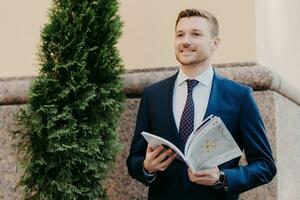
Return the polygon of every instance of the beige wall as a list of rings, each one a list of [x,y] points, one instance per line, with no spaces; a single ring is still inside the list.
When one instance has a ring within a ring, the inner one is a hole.
[[[300,24],[300,0],[291,0],[287,1],[283,0],[256,0],[256,36],[257,62],[265,66],[269,66],[274,71],[278,73],[281,77],[300,90]]]
[[[32,75],[35,74],[38,68],[36,58],[37,48],[39,40],[41,27],[47,20],[47,10],[50,5],[51,0],[12,0],[6,1],[2,0],[0,4],[0,23],[1,27],[0,36],[0,77]]]
[[[177,65],[174,55],[173,45],[174,41],[174,25],[176,17],[179,11],[184,8],[193,7],[203,8],[208,10],[215,14],[220,20],[222,42],[220,48],[213,59],[214,63],[244,61],[251,61],[255,60],[255,52],[254,5],[253,0],[242,0],[244,1],[230,0],[223,1],[217,0],[203,0],[199,1],[191,0],[182,1],[176,0],[153,1],[145,0],[121,0],[120,14],[124,23],[123,35],[118,45],[122,57],[127,68],[155,67],[164,66],[172,66]],[[41,1],[33,0],[19,1],[13,0],[11,1],[2,1],[0,8],[1,31],[0,40],[1,44],[0,49],[0,77],[7,76],[19,76],[36,74],[38,68],[36,58],[37,47],[39,40],[40,29],[47,20],[46,16],[51,0],[45,0]]]
[[[219,20],[221,28],[221,44],[219,49],[213,57],[213,63],[249,61],[256,61],[278,72],[292,84],[300,89],[300,83],[297,77],[300,48],[298,36],[300,32],[297,20],[300,16],[297,12],[299,1],[295,0],[286,1],[282,0],[267,0],[263,1],[245,0],[203,0],[199,1],[195,0],[165,0],[161,1],[155,0],[120,0],[120,14],[124,23],[123,34],[118,45],[122,57],[127,69],[138,68],[168,66],[178,65],[174,55],[174,25],[177,14],[181,9],[194,7],[205,9],[215,14]],[[50,6],[51,0],[38,1],[34,0],[18,1],[13,0],[0,2],[0,22],[1,26],[0,37],[0,77],[32,75],[36,74],[38,70],[36,55],[41,27],[47,20],[47,10]],[[280,7],[284,12],[277,15]]]
[[[220,23],[221,35],[222,42],[220,48],[216,53],[213,60],[214,63],[226,62],[255,61],[255,23],[254,0],[241,0],[243,1],[231,0],[222,1],[220,0],[203,0],[199,1],[193,0],[166,0],[160,1],[156,0],[152,1],[146,0],[122,0],[120,13],[124,22],[124,33],[119,43],[120,51],[127,68],[154,67],[178,65],[174,55],[174,25],[178,12],[185,8],[192,8],[192,7],[205,9],[215,14]]]

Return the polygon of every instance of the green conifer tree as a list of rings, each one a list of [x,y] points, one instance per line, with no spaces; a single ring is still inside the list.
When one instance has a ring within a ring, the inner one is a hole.
[[[116,127],[121,113],[124,96],[121,92],[122,88],[121,76],[124,71],[122,63],[115,45],[121,33],[121,22],[117,14],[118,6],[117,0],[53,0],[49,13],[49,22],[43,29],[41,35],[41,45],[39,53],[39,59],[42,66],[38,76],[34,81],[30,89],[28,106],[19,114],[20,127],[17,134],[22,140],[22,145],[25,149],[25,154],[23,158],[24,170],[20,183],[25,199],[52,200],[64,200],[107,199],[106,194],[102,186],[102,182],[109,167],[118,152],[119,146],[116,134]]]

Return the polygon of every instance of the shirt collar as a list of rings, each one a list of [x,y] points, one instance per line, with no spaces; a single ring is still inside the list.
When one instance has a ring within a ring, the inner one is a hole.
[[[213,78],[214,71],[213,70],[211,66],[209,66],[209,68],[203,72],[199,74],[194,78],[193,79],[198,80],[200,84],[205,85],[203,86],[209,87],[211,85]],[[177,77],[177,81],[176,86],[178,86],[184,83],[187,79],[191,79],[185,74],[183,72],[180,67]]]

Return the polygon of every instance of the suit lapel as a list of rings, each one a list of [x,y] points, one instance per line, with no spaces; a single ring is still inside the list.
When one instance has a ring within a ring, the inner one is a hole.
[[[217,113],[223,94],[225,87],[225,83],[224,78],[217,74],[214,69],[214,74],[210,96],[206,112],[204,118],[204,119],[208,117],[210,115],[214,115]]]

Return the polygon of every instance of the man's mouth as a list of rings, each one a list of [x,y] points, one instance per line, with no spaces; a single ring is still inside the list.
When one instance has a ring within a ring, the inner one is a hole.
[[[180,50],[180,53],[191,53],[195,52],[195,50]]]

